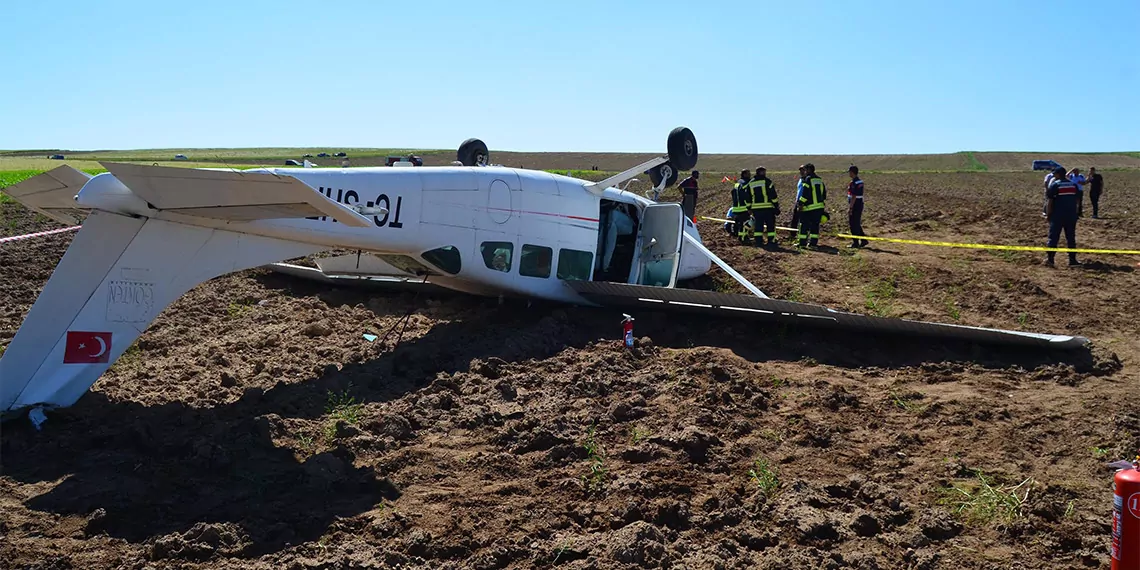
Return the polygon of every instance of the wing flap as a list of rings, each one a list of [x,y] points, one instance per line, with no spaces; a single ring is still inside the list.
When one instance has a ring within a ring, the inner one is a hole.
[[[413,273],[398,268],[374,255],[359,252],[351,254],[332,257],[320,258],[313,260],[324,275],[367,275],[405,277],[416,277]]]
[[[272,174],[140,165],[120,163],[101,163],[106,169],[153,208],[202,217],[238,221],[265,219],[329,216],[344,224],[355,227],[374,227],[373,222],[351,209],[328,198],[297,178]]]

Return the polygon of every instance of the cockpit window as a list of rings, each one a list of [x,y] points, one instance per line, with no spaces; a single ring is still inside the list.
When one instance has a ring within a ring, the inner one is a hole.
[[[459,273],[461,268],[461,258],[459,250],[453,246],[447,246],[424,252],[422,256],[424,260],[448,274],[454,275]]]

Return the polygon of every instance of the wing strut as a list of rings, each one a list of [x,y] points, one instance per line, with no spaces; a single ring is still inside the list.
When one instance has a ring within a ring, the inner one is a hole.
[[[757,296],[763,299],[769,299],[766,295],[754,285],[736,271],[729,265],[714,254],[701,243],[693,237],[687,232],[683,232],[684,237],[690,245],[695,247],[706,255],[709,259],[715,263],[731,276],[744,287]]]

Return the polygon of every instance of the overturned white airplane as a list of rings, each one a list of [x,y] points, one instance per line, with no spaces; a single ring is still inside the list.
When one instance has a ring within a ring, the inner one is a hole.
[[[430,284],[477,295],[530,297],[584,305],[614,305],[701,312],[806,324],[958,338],[972,341],[1072,348],[1086,344],[1083,338],[868,317],[805,304],[772,300],[704,247],[697,229],[676,203],[658,203],[620,188],[622,184],[647,171],[657,192],[675,182],[678,171],[692,169],[698,160],[697,142],[689,129],[675,128],[668,137],[668,153],[597,183],[544,172],[489,165],[487,146],[472,138],[459,147],[457,166],[427,167],[196,169],[104,163],[108,172],[91,177],[65,165],[3,190],[24,206],[67,225],[83,224],[0,361],[0,414],[35,407],[64,407],[74,404],[170,303],[202,282],[221,275],[265,265],[284,272],[334,281],[389,280]],[[706,274],[715,262],[754,295],[735,295],[675,288],[677,282]],[[356,254],[318,260],[318,270],[279,262],[334,249],[356,249]]]

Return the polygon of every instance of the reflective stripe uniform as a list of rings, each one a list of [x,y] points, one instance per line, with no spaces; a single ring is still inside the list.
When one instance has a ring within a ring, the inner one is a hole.
[[[800,224],[797,237],[801,247],[805,245],[817,246],[819,237],[821,219],[824,212],[826,196],[826,186],[821,178],[814,174],[807,174],[802,179],[803,188],[799,199],[800,209]]]
[[[765,177],[754,179],[750,182],[751,206],[755,227],[755,245],[761,245],[766,234],[770,245],[776,243],[776,217],[779,210],[779,204],[775,186],[771,179]]]
[[[751,201],[751,196],[749,188],[750,179],[741,179],[735,185],[732,192],[732,206],[733,232],[736,237],[742,240],[746,239],[747,233],[744,223],[749,216],[749,212]]]

